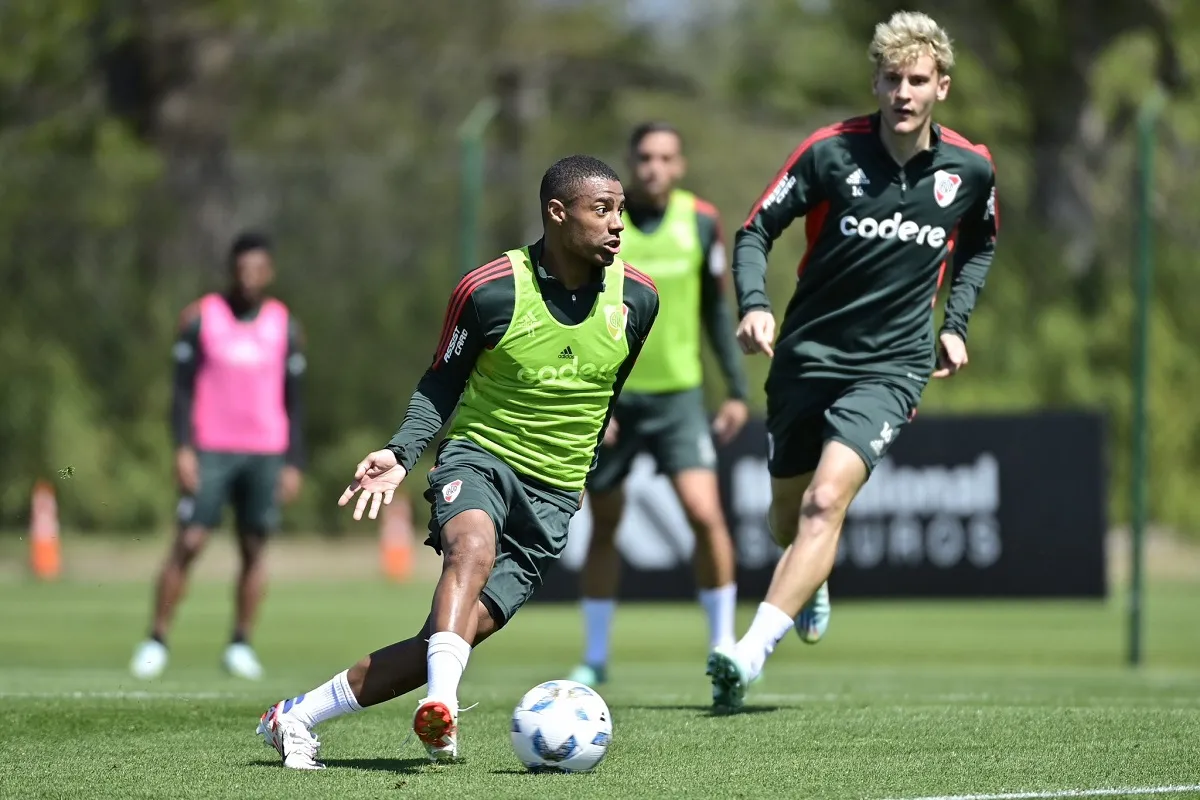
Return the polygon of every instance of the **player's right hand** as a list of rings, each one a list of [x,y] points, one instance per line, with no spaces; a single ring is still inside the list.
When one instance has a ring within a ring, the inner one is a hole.
[[[362,489],[352,517],[356,520],[361,520],[364,511],[370,501],[369,519],[376,519],[381,504],[389,505],[392,501],[394,492],[406,476],[407,472],[398,462],[394,453],[386,448],[368,454],[357,466],[354,477],[338,501],[338,506],[345,506],[357,492]]]
[[[773,344],[775,337],[775,321],[773,316],[770,312],[762,309],[748,311],[739,324],[735,335],[743,352],[747,354],[764,353],[769,357],[773,357]]]
[[[193,448],[185,446],[176,449],[175,460],[176,477],[180,487],[185,494],[190,495],[196,494],[199,488],[199,468],[197,455]]]

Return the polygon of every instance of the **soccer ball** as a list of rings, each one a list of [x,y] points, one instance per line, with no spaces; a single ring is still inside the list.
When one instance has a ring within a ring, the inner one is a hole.
[[[520,761],[532,772],[587,772],[596,767],[604,757],[612,740],[612,718],[605,701],[593,690],[584,684],[565,680],[556,680],[540,684],[526,693],[514,710],[511,727],[512,745]]]

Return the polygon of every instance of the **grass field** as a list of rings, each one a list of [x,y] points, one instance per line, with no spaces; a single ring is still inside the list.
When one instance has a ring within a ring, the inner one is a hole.
[[[535,776],[524,773],[508,745],[509,713],[523,692],[537,682],[565,675],[581,647],[577,610],[564,606],[530,606],[507,630],[473,654],[461,695],[463,704],[480,703],[461,718],[463,764],[430,766],[416,740],[406,740],[414,695],[320,727],[326,771],[314,773],[287,771],[253,733],[259,715],[271,702],[309,689],[371,648],[411,634],[428,611],[429,583],[391,586],[370,575],[358,580],[276,580],[255,642],[269,674],[261,684],[237,683],[217,668],[230,617],[228,591],[221,582],[198,582],[182,609],[172,644],[172,666],[160,681],[136,683],[125,672],[132,646],[143,633],[150,594],[142,581],[106,580],[89,574],[45,586],[11,578],[0,581],[0,798],[277,798],[524,797],[918,798],[1029,793],[1023,797],[1096,796],[1096,790],[1130,788],[1171,797],[1200,797],[1200,583],[1153,583],[1147,604],[1147,666],[1133,673],[1122,664],[1125,602],[1118,596],[1105,603],[1003,603],[836,602],[829,638],[813,648],[785,639],[744,715],[709,716],[702,617],[693,606],[625,606],[617,616],[612,682],[601,690],[615,715],[614,745],[597,771],[584,776]],[[738,616],[743,631],[754,606],[748,602]]]

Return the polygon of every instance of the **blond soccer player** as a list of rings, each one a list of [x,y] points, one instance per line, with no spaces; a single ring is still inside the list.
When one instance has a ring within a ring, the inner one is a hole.
[[[735,710],[782,638],[794,627],[805,641],[819,639],[829,620],[827,579],[831,573],[846,512],[872,471],[914,416],[928,379],[952,376],[967,365],[967,324],[992,262],[998,228],[994,165],[987,149],[932,121],[934,110],[949,95],[954,55],[948,33],[924,13],[900,12],[877,26],[869,50],[877,111],[817,130],[796,149],[759,200],[736,235],[732,267],[741,318],[736,335],[745,353],[762,353],[772,359],[766,384],[772,502],[769,515],[773,536],[785,550],[749,630],[733,647],[719,648],[708,659],[715,707]],[[799,217],[805,217],[807,249],[778,332],[765,287],[766,259],[774,241]],[[953,266],[943,325],[934,336],[934,301],[951,258]]]

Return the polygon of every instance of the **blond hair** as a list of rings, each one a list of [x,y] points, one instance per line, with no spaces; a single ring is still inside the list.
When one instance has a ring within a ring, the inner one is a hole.
[[[954,55],[951,41],[946,31],[925,13],[903,11],[894,13],[887,22],[876,25],[873,38],[869,48],[869,57],[877,69],[908,66],[924,55],[932,57],[940,74],[947,74],[954,65]]]

